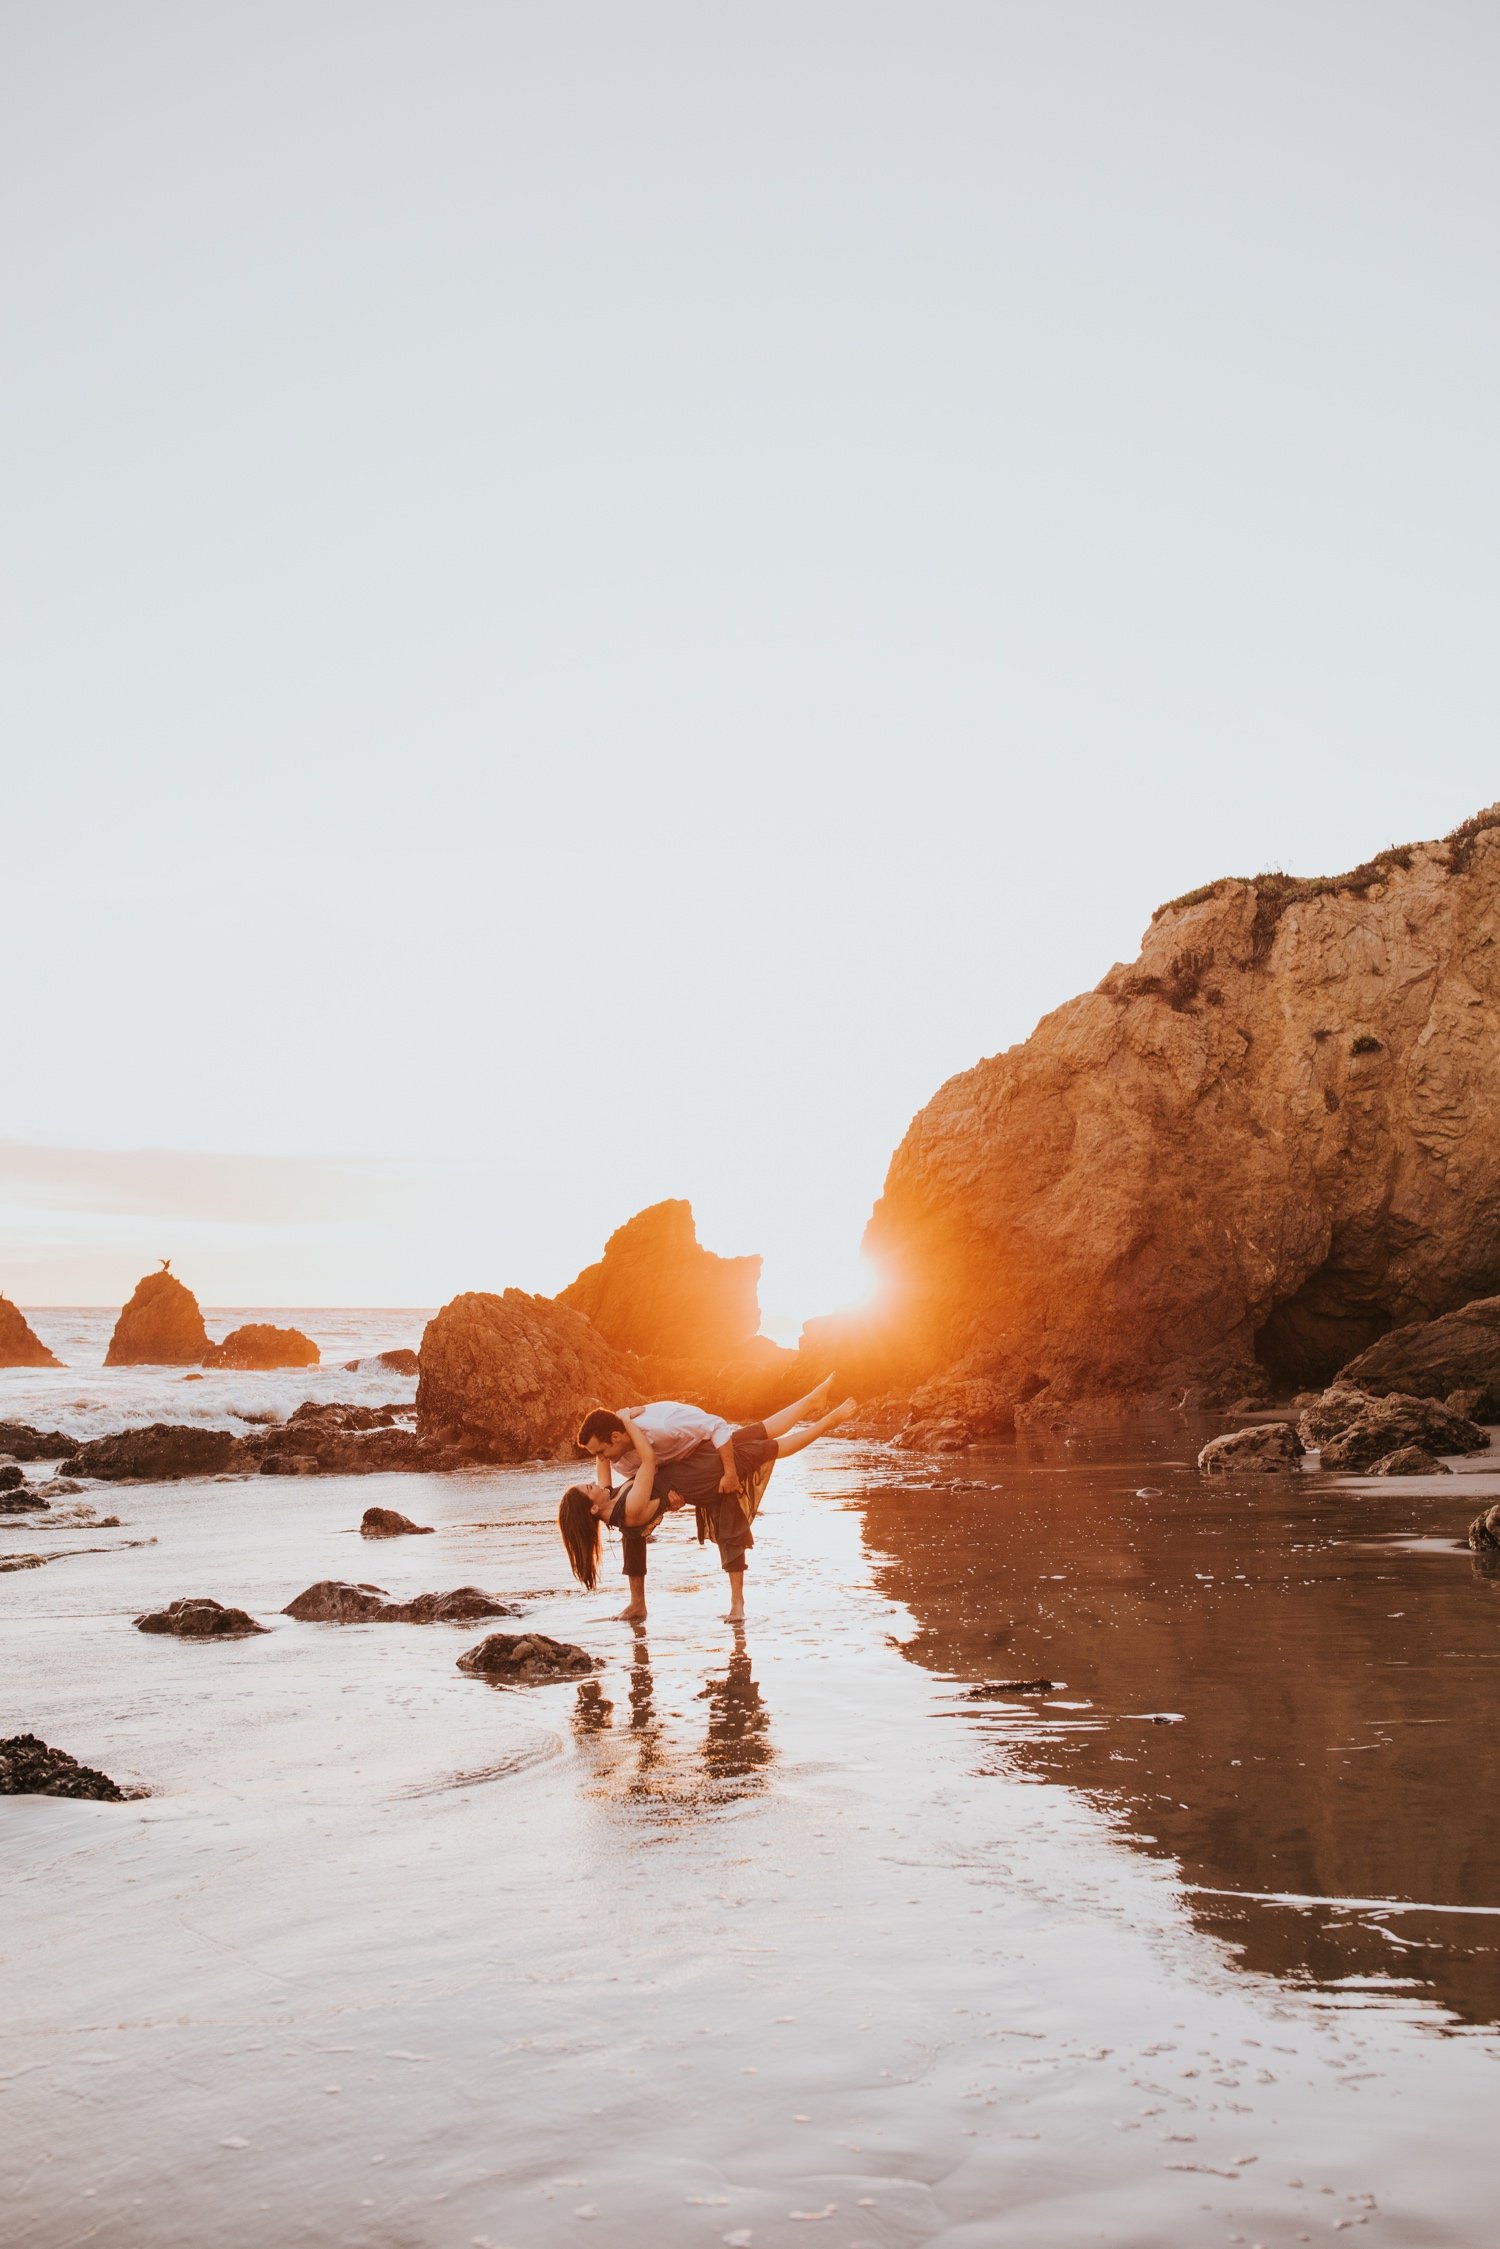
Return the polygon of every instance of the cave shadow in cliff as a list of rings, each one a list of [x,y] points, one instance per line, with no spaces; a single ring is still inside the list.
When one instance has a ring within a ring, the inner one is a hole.
[[[1394,1320],[1381,1295],[1388,1260],[1382,1245],[1364,1244],[1358,1249],[1336,1248],[1290,1297],[1278,1304],[1255,1336],[1254,1355],[1279,1393],[1325,1387],[1343,1366],[1389,1331]]]

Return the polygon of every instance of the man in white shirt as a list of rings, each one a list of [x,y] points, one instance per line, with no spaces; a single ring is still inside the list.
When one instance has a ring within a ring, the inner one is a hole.
[[[619,1466],[627,1480],[641,1467],[643,1457],[651,1457],[659,1467],[684,1458],[706,1443],[718,1452],[724,1470],[718,1487],[721,1494],[737,1493],[741,1488],[734,1457],[732,1425],[722,1418],[680,1401],[660,1401],[611,1413],[599,1408],[589,1414],[580,1428],[577,1441],[596,1460]],[[607,1480],[608,1470],[603,1470],[600,1481]]]

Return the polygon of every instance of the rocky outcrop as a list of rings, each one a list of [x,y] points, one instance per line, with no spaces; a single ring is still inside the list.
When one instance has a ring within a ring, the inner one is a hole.
[[[0,1795],[37,1794],[63,1798],[110,1802],[124,1801],[124,1793],[115,1782],[98,1770],[84,1766],[67,1753],[49,1746],[30,1733],[0,1739]]]
[[[1410,1444],[1401,1447],[1376,1461],[1369,1472],[1374,1477],[1408,1476],[1448,1475],[1453,1472],[1422,1445]]]
[[[1444,1399],[1457,1390],[1471,1393],[1470,1418],[1500,1419],[1500,1295],[1474,1300],[1431,1321],[1395,1329],[1365,1350],[1342,1371],[1342,1380],[1374,1396],[1393,1392]]]
[[[78,1444],[76,1439],[61,1432],[41,1430],[19,1422],[0,1421],[0,1456],[21,1461],[59,1459],[73,1452]]]
[[[0,1367],[31,1368],[57,1368],[63,1364],[38,1338],[16,1305],[7,1298],[0,1296]]]
[[[438,1472],[458,1465],[459,1453],[440,1440],[422,1436],[401,1421],[414,1410],[408,1406],[361,1407],[337,1402],[307,1403],[297,1408],[285,1424],[265,1432],[255,1431],[241,1442],[246,1464],[265,1474],[363,1474],[387,1472]]]
[[[77,1447],[62,1463],[62,1473],[70,1477],[85,1476],[110,1481],[140,1480],[161,1481],[223,1473],[243,1466],[241,1442],[232,1432],[193,1425],[156,1424],[89,1441]]]
[[[268,1630],[242,1609],[224,1605],[209,1597],[175,1599],[163,1610],[143,1614],[135,1619],[136,1628],[143,1633],[169,1635],[193,1640],[237,1638],[263,1633]]]
[[[1201,1472],[1209,1474],[1282,1473],[1294,1471],[1305,1450],[1301,1438],[1288,1422],[1274,1422],[1255,1425],[1214,1438],[1201,1449],[1196,1463]]]
[[[483,1677],[498,1685],[520,1686],[545,1683],[588,1675],[602,1668],[602,1663],[574,1644],[560,1642],[538,1632],[519,1635],[494,1634],[460,1656],[456,1666],[467,1674]]]
[[[218,1346],[209,1348],[205,1363],[224,1370],[266,1370],[315,1366],[320,1363],[319,1347],[299,1330],[252,1322],[233,1331]]]
[[[1378,1463],[1407,1447],[1419,1447],[1431,1455],[1472,1453],[1488,1450],[1488,1438],[1482,1429],[1432,1400],[1394,1395],[1366,1402],[1341,1430],[1321,1443],[1320,1458],[1323,1469],[1352,1473],[1370,1473]]]
[[[500,1463],[575,1456],[573,1440],[579,1421],[594,1405],[613,1407],[642,1395],[640,1371],[634,1362],[608,1345],[584,1316],[560,1303],[510,1288],[501,1295],[473,1292],[458,1296],[435,1316],[424,1333],[417,1399],[418,1429],[422,1437],[456,1447],[474,1459]]]
[[[1500,1288],[1500,1135],[1488,1127],[1500,1104],[1500,807],[1439,842],[1396,849],[1342,877],[1303,881],[1279,875],[1216,882],[1159,910],[1138,959],[1044,1019],[1029,1041],[950,1080],[915,1120],[895,1157],[865,1240],[885,1287],[871,1314],[808,1327],[806,1352],[865,1390],[908,1388],[966,1361],[1018,1396],[1027,1382],[1064,1396],[1173,1400],[1194,1385],[1211,1400],[1320,1383],[1391,1328],[1431,1319]]]
[[[425,1593],[399,1603],[385,1598],[381,1589],[366,1583],[353,1584],[343,1581],[319,1581],[289,1603],[283,1613],[304,1622],[359,1623],[374,1621],[418,1623],[449,1622],[467,1623],[490,1617],[515,1616],[515,1606],[500,1601],[476,1587],[463,1587],[444,1593]]]
[[[117,1321],[105,1359],[106,1366],[153,1365],[199,1366],[213,1354],[196,1296],[164,1267],[142,1278]]]
[[[700,1362],[728,1361],[756,1347],[760,1322],[758,1287],[761,1257],[723,1258],[705,1249],[698,1242],[691,1203],[669,1199],[639,1212],[609,1236],[602,1259],[585,1269],[555,1301],[585,1316],[609,1345],[637,1356],[690,1359]]]
[[[419,1526],[398,1511],[377,1507],[365,1509],[360,1526],[360,1533],[364,1538],[381,1539],[409,1535],[433,1535],[433,1526]]]

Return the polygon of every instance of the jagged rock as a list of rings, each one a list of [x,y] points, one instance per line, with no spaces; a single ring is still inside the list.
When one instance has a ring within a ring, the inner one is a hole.
[[[1340,1382],[1333,1385],[1302,1412],[1297,1426],[1305,1444],[1316,1449],[1341,1434],[1372,1401],[1364,1392],[1349,1387]]]
[[[457,1465],[459,1457],[450,1446],[398,1423],[397,1416],[410,1416],[413,1408],[403,1405],[365,1407],[335,1402],[319,1404],[308,1402],[297,1408],[286,1424],[265,1433],[254,1432],[243,1440],[244,1453],[266,1474],[361,1474],[398,1471],[441,1471]]]
[[[1341,1378],[1375,1396],[1393,1392],[1444,1399],[1458,1389],[1476,1392],[1476,1405],[1485,1411],[1470,1418],[1500,1417],[1500,1294],[1473,1300],[1437,1318],[1417,1325],[1401,1327],[1384,1336],[1345,1368]]]
[[[1200,1471],[1211,1474],[1282,1473],[1294,1470],[1305,1449],[1294,1427],[1285,1421],[1251,1426],[1213,1438],[1199,1452],[1197,1464]]]
[[[1477,1423],[1491,1421],[1500,1416],[1500,1404],[1494,1392],[1483,1388],[1461,1388],[1448,1393],[1443,1401],[1450,1411]]]
[[[405,1602],[392,1602],[374,1585],[322,1580],[299,1595],[282,1613],[302,1621],[357,1623],[376,1621],[421,1623],[440,1622],[472,1622],[483,1618],[516,1615],[516,1609],[475,1587],[462,1587],[449,1592],[420,1594]]]
[[[73,1452],[77,1446],[78,1440],[61,1432],[40,1430],[18,1422],[0,1421],[0,1454],[14,1460],[27,1461],[58,1459]]]
[[[5,1297],[0,1295],[0,1367],[33,1368],[61,1367],[62,1363],[37,1337],[16,1305]]]
[[[370,1621],[382,1613],[386,1605],[383,1589],[367,1584],[328,1580],[315,1583],[289,1603],[282,1613],[299,1620],[340,1623]]]
[[[172,1480],[220,1473],[243,1465],[241,1442],[232,1432],[193,1425],[170,1425],[157,1423],[141,1429],[129,1430],[82,1444],[62,1463],[62,1473],[70,1477],[85,1476],[109,1480]]]
[[[38,1794],[62,1798],[110,1802],[124,1801],[124,1791],[104,1773],[83,1765],[67,1753],[50,1747],[30,1733],[0,1739],[0,1795]]]
[[[806,1355],[864,1391],[906,1389],[983,1348],[1016,1383],[1034,1371],[1062,1398],[1141,1396],[1175,1383],[1233,1399],[1266,1374],[1288,1390],[1325,1380],[1393,1326],[1432,1318],[1500,1287],[1500,1044],[1491,1034],[1500,1004],[1500,806],[1438,843],[1400,848],[1344,876],[1307,882],[1280,875],[1216,882],[1159,910],[1138,959],[1044,1019],[1028,1041],[950,1080],[916,1118],[896,1155],[865,1240],[885,1284],[874,1310],[807,1328]]]
[[[1475,1517],[1468,1530],[1468,1543],[1477,1554],[1492,1561],[1500,1561],[1500,1504],[1490,1506]]]
[[[392,1373],[415,1376],[419,1373],[418,1353],[412,1349],[401,1347],[385,1351],[368,1358],[344,1362],[344,1371],[355,1372],[377,1367]]]
[[[105,1359],[106,1366],[149,1365],[198,1366],[213,1355],[196,1296],[165,1269],[145,1276],[119,1315]]]
[[[577,1677],[602,1669],[602,1663],[575,1645],[560,1642],[537,1632],[520,1635],[494,1634],[461,1655],[456,1664],[461,1671],[506,1685],[529,1685]]]
[[[0,1492],[14,1491],[23,1486],[26,1481],[23,1469],[14,1462],[0,1463]]]
[[[1489,1449],[1485,1431],[1433,1400],[1395,1394],[1369,1402],[1344,1429],[1321,1446],[1321,1464],[1324,1469],[1367,1474],[1377,1462],[1407,1446],[1418,1446],[1434,1454],[1464,1454]]]
[[[149,1634],[166,1634],[187,1639],[232,1638],[264,1633],[269,1630],[241,1609],[227,1606],[210,1597],[174,1599],[164,1610],[144,1614],[135,1620],[136,1629]]]
[[[432,1535],[433,1526],[419,1526],[398,1511],[372,1506],[365,1511],[361,1521],[360,1534],[367,1538],[387,1538],[406,1535]]]
[[[760,1325],[758,1284],[762,1260],[757,1256],[723,1258],[701,1247],[689,1201],[669,1199],[639,1212],[609,1236],[602,1259],[585,1269],[555,1300],[586,1317],[609,1345],[637,1355],[729,1360],[755,1343]]]
[[[1453,1472],[1422,1445],[1405,1445],[1375,1461],[1369,1472],[1373,1477],[1447,1475]]]
[[[206,1355],[206,1363],[227,1370],[266,1370],[314,1366],[320,1363],[320,1350],[312,1340],[294,1328],[283,1328],[261,1323],[252,1323],[236,1329]]]
[[[423,1338],[417,1404],[419,1434],[484,1461],[511,1462],[546,1457],[574,1457],[573,1439],[581,1417],[595,1405],[610,1406],[657,1394],[641,1384],[635,1363],[612,1349],[581,1314],[551,1300],[510,1288],[502,1296],[473,1292],[458,1296],[429,1322]]]

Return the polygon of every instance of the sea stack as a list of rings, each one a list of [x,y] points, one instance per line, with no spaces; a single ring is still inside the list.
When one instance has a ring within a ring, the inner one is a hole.
[[[583,1270],[555,1301],[585,1315],[606,1342],[637,1355],[712,1361],[734,1359],[755,1345],[760,1325],[758,1284],[762,1260],[759,1256],[720,1257],[699,1244],[690,1201],[668,1200],[642,1210],[610,1235],[601,1259]]]
[[[869,1316],[810,1324],[806,1352],[864,1387],[904,1393],[923,1379],[986,1375],[1020,1402],[1107,1399],[1214,1402],[1317,1386],[1384,1334],[1500,1292],[1500,1047],[1500,805],[1437,841],[1396,848],[1340,877],[1220,879],[1157,910],[1137,959],[1045,1018],[1027,1041],[952,1078],[915,1119],[894,1158],[865,1243],[884,1277],[884,1298]]]
[[[0,1367],[38,1368],[59,1367],[63,1364],[38,1338],[16,1305],[7,1298],[0,1296]]]
[[[155,1365],[198,1366],[213,1355],[198,1303],[193,1293],[164,1267],[142,1278],[118,1318],[106,1356],[106,1366]]]

